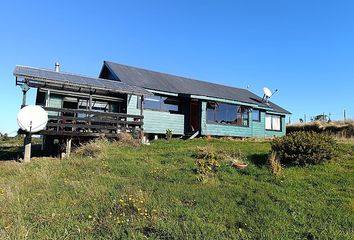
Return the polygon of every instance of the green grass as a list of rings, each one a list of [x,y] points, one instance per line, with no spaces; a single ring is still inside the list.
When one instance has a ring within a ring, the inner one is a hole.
[[[265,165],[265,160],[270,147],[269,143],[213,140],[198,139],[189,141],[175,140],[169,141],[155,141],[152,145],[135,148],[109,144],[107,158],[102,160],[73,158],[62,160],[46,158],[36,158],[29,164],[22,164],[11,161],[0,162],[0,238],[7,239],[143,239],[147,238],[158,239],[352,239],[354,220],[353,182],[354,178],[354,145],[341,145],[342,152],[340,157],[322,165],[285,168],[279,178],[273,177]],[[238,171],[230,167],[228,162],[222,162],[218,172],[204,182],[196,181],[194,153],[197,147],[211,145],[216,148],[229,152],[241,150],[248,158],[249,166],[245,171]]]

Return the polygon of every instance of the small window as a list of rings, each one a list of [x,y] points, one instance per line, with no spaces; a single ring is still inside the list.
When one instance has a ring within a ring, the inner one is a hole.
[[[256,109],[253,109],[252,114],[252,120],[256,122],[260,122],[261,118],[260,120],[260,110]]]
[[[267,114],[265,119],[266,121],[266,130],[281,131],[281,116],[277,115],[273,115]]]

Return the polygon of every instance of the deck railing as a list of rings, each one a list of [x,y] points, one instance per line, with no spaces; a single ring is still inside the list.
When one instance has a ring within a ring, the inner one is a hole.
[[[48,112],[48,123],[45,130],[41,131],[41,134],[51,135],[82,136],[100,136],[115,137],[119,132],[124,131],[132,132],[135,131],[142,131],[143,123],[143,116],[120,113],[113,113],[92,111],[77,109],[54,108],[47,107],[43,108]]]

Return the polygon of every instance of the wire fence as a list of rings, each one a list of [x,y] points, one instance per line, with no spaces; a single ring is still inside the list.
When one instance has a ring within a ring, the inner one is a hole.
[[[338,121],[342,121],[347,120],[354,119],[354,112],[350,112],[346,110],[344,110],[340,112],[320,112],[316,114],[317,113],[292,113],[292,114],[288,116],[286,120],[287,124],[291,123],[310,122],[316,119],[316,118],[320,118],[325,120]]]

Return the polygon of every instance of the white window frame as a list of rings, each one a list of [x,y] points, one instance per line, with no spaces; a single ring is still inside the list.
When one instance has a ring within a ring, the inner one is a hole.
[[[265,119],[265,129],[271,131],[282,131],[282,116],[278,115],[268,114],[266,114]]]

